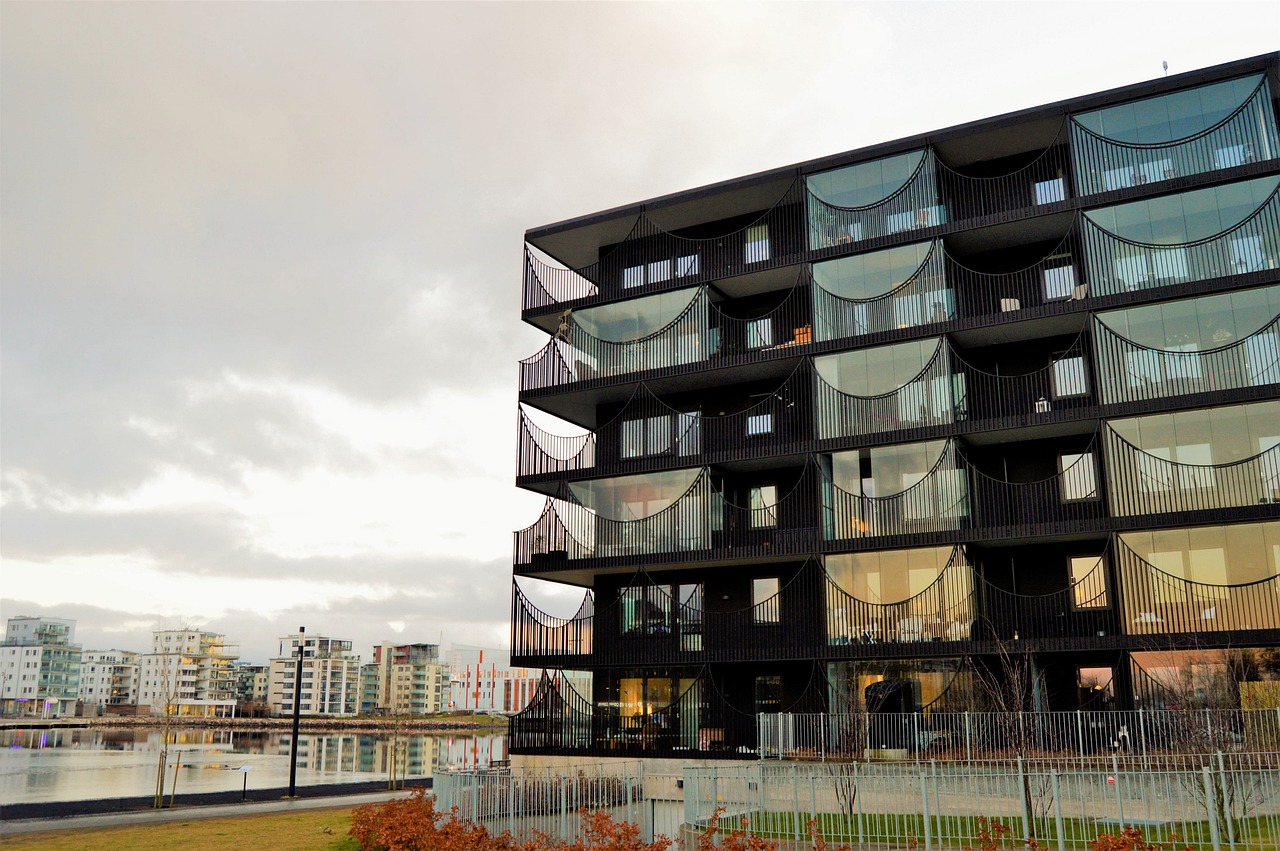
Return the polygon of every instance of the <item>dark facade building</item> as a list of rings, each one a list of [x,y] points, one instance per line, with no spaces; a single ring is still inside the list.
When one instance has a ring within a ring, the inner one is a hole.
[[[1266,55],[832,156],[527,231],[522,318],[548,333],[547,345],[520,365],[519,486],[547,495],[544,513],[515,536],[514,573],[585,588],[576,616],[553,618],[513,589],[512,664],[592,672],[590,694],[547,680],[537,699],[511,722],[513,754],[754,755],[758,714],[778,712],[920,712],[991,707],[1000,688],[1018,689],[1020,706],[1037,710],[1150,708],[1223,699],[1237,706],[1271,692],[1249,687],[1276,677],[1280,626],[1280,143],[1276,119],[1280,56]],[[1243,660],[1246,668],[1224,692],[1215,673]],[[580,434],[557,433],[537,411],[574,425]]]

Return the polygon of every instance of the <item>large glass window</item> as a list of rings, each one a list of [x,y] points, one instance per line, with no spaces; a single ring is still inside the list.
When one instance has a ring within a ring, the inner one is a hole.
[[[695,288],[663,293],[611,304],[581,309],[574,312],[572,317],[574,325],[590,336],[600,340],[615,342],[625,342],[637,340],[651,335],[667,326],[684,312],[701,291]]]
[[[1069,566],[1072,590],[1072,605],[1078,609],[1106,608],[1110,605],[1108,600],[1106,575],[1104,558],[1100,555],[1069,557]]]
[[[667,508],[688,491],[702,472],[701,468],[569,483],[569,489],[579,503],[603,517],[615,520],[634,520],[652,516]]]
[[[1152,198],[1104,208],[1086,211],[1085,215],[1103,229],[1126,240],[1153,245],[1178,245],[1205,239],[1227,231],[1247,218],[1263,204],[1276,188],[1280,178],[1264,177],[1241,182]],[[1161,258],[1166,271],[1175,272],[1181,259],[1175,254]]]
[[[1280,286],[1270,286],[1240,291],[1159,303],[1099,313],[1097,319],[1124,338],[1140,346],[1167,351],[1190,352],[1217,349],[1255,333],[1280,315]]]
[[[1114,141],[1143,145],[1161,144],[1181,140],[1202,132],[1220,122],[1240,106],[1258,86],[1261,76],[1249,76],[1117,105],[1073,116],[1076,122],[1098,135]]]
[[[904,283],[921,268],[933,247],[933,242],[922,242],[813,264],[814,280],[823,290],[847,299],[868,300],[889,292]]]
[[[842,207],[866,207],[886,198],[904,186],[920,167],[924,151],[920,150],[811,175],[807,179],[809,191],[827,204]]]
[[[939,246],[925,242],[814,264],[815,317],[820,341],[946,321],[955,315],[955,295],[947,285]]]
[[[894,534],[942,526],[953,528],[968,511],[966,472],[958,464],[949,441],[941,440],[834,453],[831,457],[831,478],[835,489],[829,501],[827,527],[828,537],[839,538]]]
[[[1123,545],[1140,558],[1173,576],[1211,585],[1244,585],[1280,575],[1280,520],[1261,523],[1124,533],[1120,536]]]
[[[862,397],[880,396],[905,387],[917,379],[934,358],[943,344],[941,339],[931,338],[899,344],[858,350],[815,358],[815,367],[823,381],[845,394]],[[940,377],[937,388],[923,386],[913,389],[907,394],[910,398],[905,404],[907,414],[915,413],[911,402],[918,401],[923,405],[927,399],[935,400],[938,407],[935,416],[946,413],[950,405],[950,391],[951,377],[948,369],[946,375]]]
[[[776,624],[780,622],[780,611],[779,602],[780,582],[776,576],[752,579],[752,593],[753,621],[758,624]]]
[[[929,548],[841,554],[827,556],[825,561],[827,573],[836,585],[850,595],[861,601],[876,604],[892,604],[915,598],[937,581],[956,553],[952,547]],[[958,567],[958,573],[969,574],[969,568],[962,561]]]

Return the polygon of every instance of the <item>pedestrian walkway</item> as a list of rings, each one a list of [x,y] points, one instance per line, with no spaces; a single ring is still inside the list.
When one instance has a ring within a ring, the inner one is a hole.
[[[278,800],[132,811],[106,814],[6,821],[0,821],[0,837],[31,833],[73,829],[80,830],[120,827],[224,817],[237,817],[306,810],[333,808],[351,808],[370,803],[380,803],[410,795],[405,791],[386,791],[334,797],[284,798]]]

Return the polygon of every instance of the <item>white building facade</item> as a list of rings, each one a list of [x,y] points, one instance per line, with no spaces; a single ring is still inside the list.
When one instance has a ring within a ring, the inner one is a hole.
[[[137,652],[112,649],[108,650],[89,650],[83,652],[79,681],[79,699],[84,714],[98,715],[106,713],[109,707],[134,705],[138,702],[141,666]]]
[[[451,648],[449,656],[450,688],[447,709],[511,714],[522,711],[536,693],[543,674],[541,669],[510,666],[510,650],[454,644]],[[556,678],[568,680],[580,693],[590,694],[590,674],[582,672],[557,672]]]
[[[57,618],[21,616],[8,619],[4,641],[0,645],[0,714],[7,716],[34,717],[57,717],[74,714],[77,699],[82,649],[75,641],[75,621]]]
[[[299,650],[303,654],[299,713],[308,716],[352,716],[358,714],[360,705],[360,657],[351,653],[351,641],[300,633],[280,639],[279,655],[269,662],[267,703],[270,715],[291,715],[294,709],[295,677]]]
[[[178,715],[213,717],[230,717],[235,715],[236,695],[236,675],[232,665],[238,658],[237,647],[227,644],[224,635],[200,630],[183,629],[179,630],[160,630],[153,632],[153,652],[139,655],[141,686],[138,702],[148,707],[152,714],[162,715],[168,712]]]

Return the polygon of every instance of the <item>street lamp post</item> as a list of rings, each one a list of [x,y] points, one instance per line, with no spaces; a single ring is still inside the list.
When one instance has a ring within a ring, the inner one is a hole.
[[[300,722],[300,710],[301,688],[305,641],[305,627],[299,627],[299,644],[297,649],[293,701],[292,734],[291,742],[289,788],[288,797],[295,797],[297,759]]]

